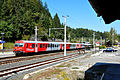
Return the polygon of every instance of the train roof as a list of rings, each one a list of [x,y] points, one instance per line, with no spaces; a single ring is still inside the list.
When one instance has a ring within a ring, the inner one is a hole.
[[[64,44],[64,42],[53,42],[41,41],[31,41],[23,40],[19,40],[15,42],[18,43],[49,43],[60,44]],[[84,44],[82,43],[71,43],[67,42],[66,44]]]

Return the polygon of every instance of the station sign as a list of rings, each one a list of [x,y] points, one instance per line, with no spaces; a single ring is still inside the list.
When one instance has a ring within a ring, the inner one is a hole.
[[[0,41],[0,43],[5,43],[5,41]]]

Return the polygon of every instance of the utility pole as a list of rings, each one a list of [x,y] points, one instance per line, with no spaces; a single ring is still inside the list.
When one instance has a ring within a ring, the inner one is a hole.
[[[89,39],[89,44],[90,42],[90,37]]]
[[[37,41],[37,30],[38,30],[36,25],[34,31],[35,29],[35,41]]]
[[[64,33],[64,56],[66,56],[66,18],[70,16],[61,16],[65,18],[65,22]]]
[[[95,32],[93,32],[93,41],[94,51],[95,49]]]
[[[69,37],[69,43],[70,41],[70,33],[68,37]]]
[[[101,38],[101,47],[102,45],[102,36]]]
[[[112,47],[114,43],[114,33],[112,33]]]
[[[35,29],[35,40],[36,46],[35,44],[36,48],[35,46],[35,52],[37,52],[37,29],[38,31],[37,27],[36,25],[34,31]]]
[[[83,42],[83,36],[82,38],[82,44]]]

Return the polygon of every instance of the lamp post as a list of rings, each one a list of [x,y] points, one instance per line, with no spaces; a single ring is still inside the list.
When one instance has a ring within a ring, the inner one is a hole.
[[[4,51],[3,44],[3,35],[6,33],[1,33],[2,35],[2,53],[4,52],[3,49]]]
[[[65,18],[65,22],[64,33],[64,56],[66,56],[66,18],[70,16],[61,16]]]
[[[95,32],[93,32],[93,42],[94,52],[95,50]]]

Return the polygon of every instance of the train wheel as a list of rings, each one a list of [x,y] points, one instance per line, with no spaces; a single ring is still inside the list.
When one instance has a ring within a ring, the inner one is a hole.
[[[15,53],[16,56],[19,56],[19,53]]]

